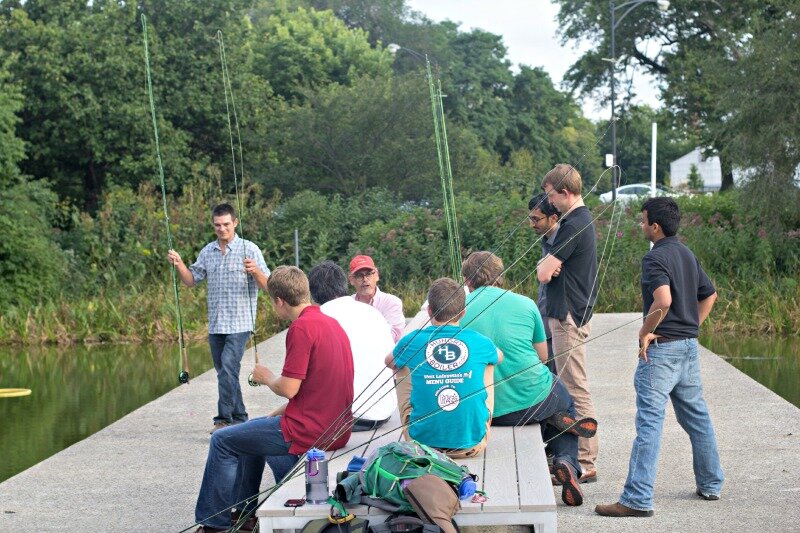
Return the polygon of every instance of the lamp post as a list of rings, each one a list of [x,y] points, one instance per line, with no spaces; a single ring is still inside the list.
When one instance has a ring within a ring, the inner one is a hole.
[[[609,7],[611,24],[610,65],[611,124],[612,130],[612,201],[616,200],[618,184],[617,150],[616,141],[615,93],[616,56],[615,37],[615,33],[618,25],[632,10],[641,5],[647,3],[656,3],[661,11],[666,11],[671,3],[667,0],[631,0],[616,6],[615,0],[609,0]],[[618,19],[616,17],[617,11],[627,8]]]

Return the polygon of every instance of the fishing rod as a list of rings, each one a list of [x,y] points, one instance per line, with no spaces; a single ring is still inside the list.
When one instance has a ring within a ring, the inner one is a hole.
[[[244,210],[242,198],[244,191],[244,175],[243,152],[240,129],[231,80],[229,73],[222,31],[218,29],[217,36],[219,44],[219,49],[226,109],[227,122],[229,135],[236,200],[239,217],[239,236],[244,241],[244,229],[243,218]],[[256,314],[249,280],[245,277],[252,327],[250,338],[253,346],[254,363],[259,365],[258,344],[255,331],[256,325]],[[236,157],[236,150],[234,145],[233,130],[231,118],[232,111],[235,126],[238,145],[239,163],[239,171],[237,178]],[[261,385],[254,381],[252,371],[247,377],[248,385],[256,387]],[[246,254],[246,247],[243,241],[243,246]],[[240,185],[239,176],[242,180]],[[230,94],[230,105],[228,98]],[[243,194],[240,195],[240,188]]]
[[[143,34],[147,89],[152,120],[161,190],[164,219],[167,235],[168,249],[173,249],[173,242],[167,205],[164,172],[160,146],[158,129],[152,85],[146,16],[142,14],[141,19]],[[178,376],[179,383],[188,385],[190,376],[187,350],[184,335],[178,285],[177,280],[176,266],[172,264],[170,269],[174,296],[179,349],[179,359],[182,363]]]

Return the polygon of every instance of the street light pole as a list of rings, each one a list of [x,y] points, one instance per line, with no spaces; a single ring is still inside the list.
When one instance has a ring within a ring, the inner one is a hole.
[[[616,65],[615,33],[618,25],[622,20],[626,16],[634,9],[640,5],[647,3],[656,3],[661,11],[666,11],[670,4],[668,0],[632,0],[617,6],[614,0],[609,0],[609,6],[611,26],[610,57],[610,87],[611,109],[612,151],[612,202],[616,200],[619,181],[617,158],[616,129],[615,100],[615,87]],[[617,9],[627,8],[628,8],[617,20],[616,15]]]

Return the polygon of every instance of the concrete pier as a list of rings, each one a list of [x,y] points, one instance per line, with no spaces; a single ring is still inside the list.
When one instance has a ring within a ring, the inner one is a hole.
[[[559,505],[559,531],[800,531],[800,418],[800,410],[739,371],[709,351],[703,350],[702,359],[705,394],[715,426],[726,479],[721,501],[707,502],[695,496],[690,443],[670,410],[666,418],[656,492],[654,518],[624,519],[604,518],[593,514],[595,504],[616,502],[625,478],[634,431],[634,394],[631,380],[636,363],[636,337],[640,315],[630,313],[596,315],[589,344],[589,373],[599,421],[600,455],[598,462],[598,482],[584,486],[585,505],[576,509]],[[94,435],[0,484],[0,531],[170,531],[193,530],[195,503],[205,463],[212,417],[216,410],[216,379],[212,370],[146,405]],[[282,402],[265,387],[251,388],[245,382],[254,357],[248,352],[243,362],[242,380],[246,406],[251,417],[262,416]],[[281,369],[284,335],[280,334],[259,345],[260,359],[276,372]],[[267,467],[262,487],[274,484]]]

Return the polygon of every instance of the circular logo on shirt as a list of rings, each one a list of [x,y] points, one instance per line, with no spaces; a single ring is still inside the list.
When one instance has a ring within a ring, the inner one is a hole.
[[[426,346],[426,360],[430,366],[439,371],[450,371],[458,368],[464,364],[467,360],[469,351],[466,345],[460,340],[449,338],[441,338],[433,341]]]
[[[460,402],[460,396],[456,390],[449,387],[441,388],[437,393],[437,402],[440,408],[444,411],[452,411],[456,409]]]

